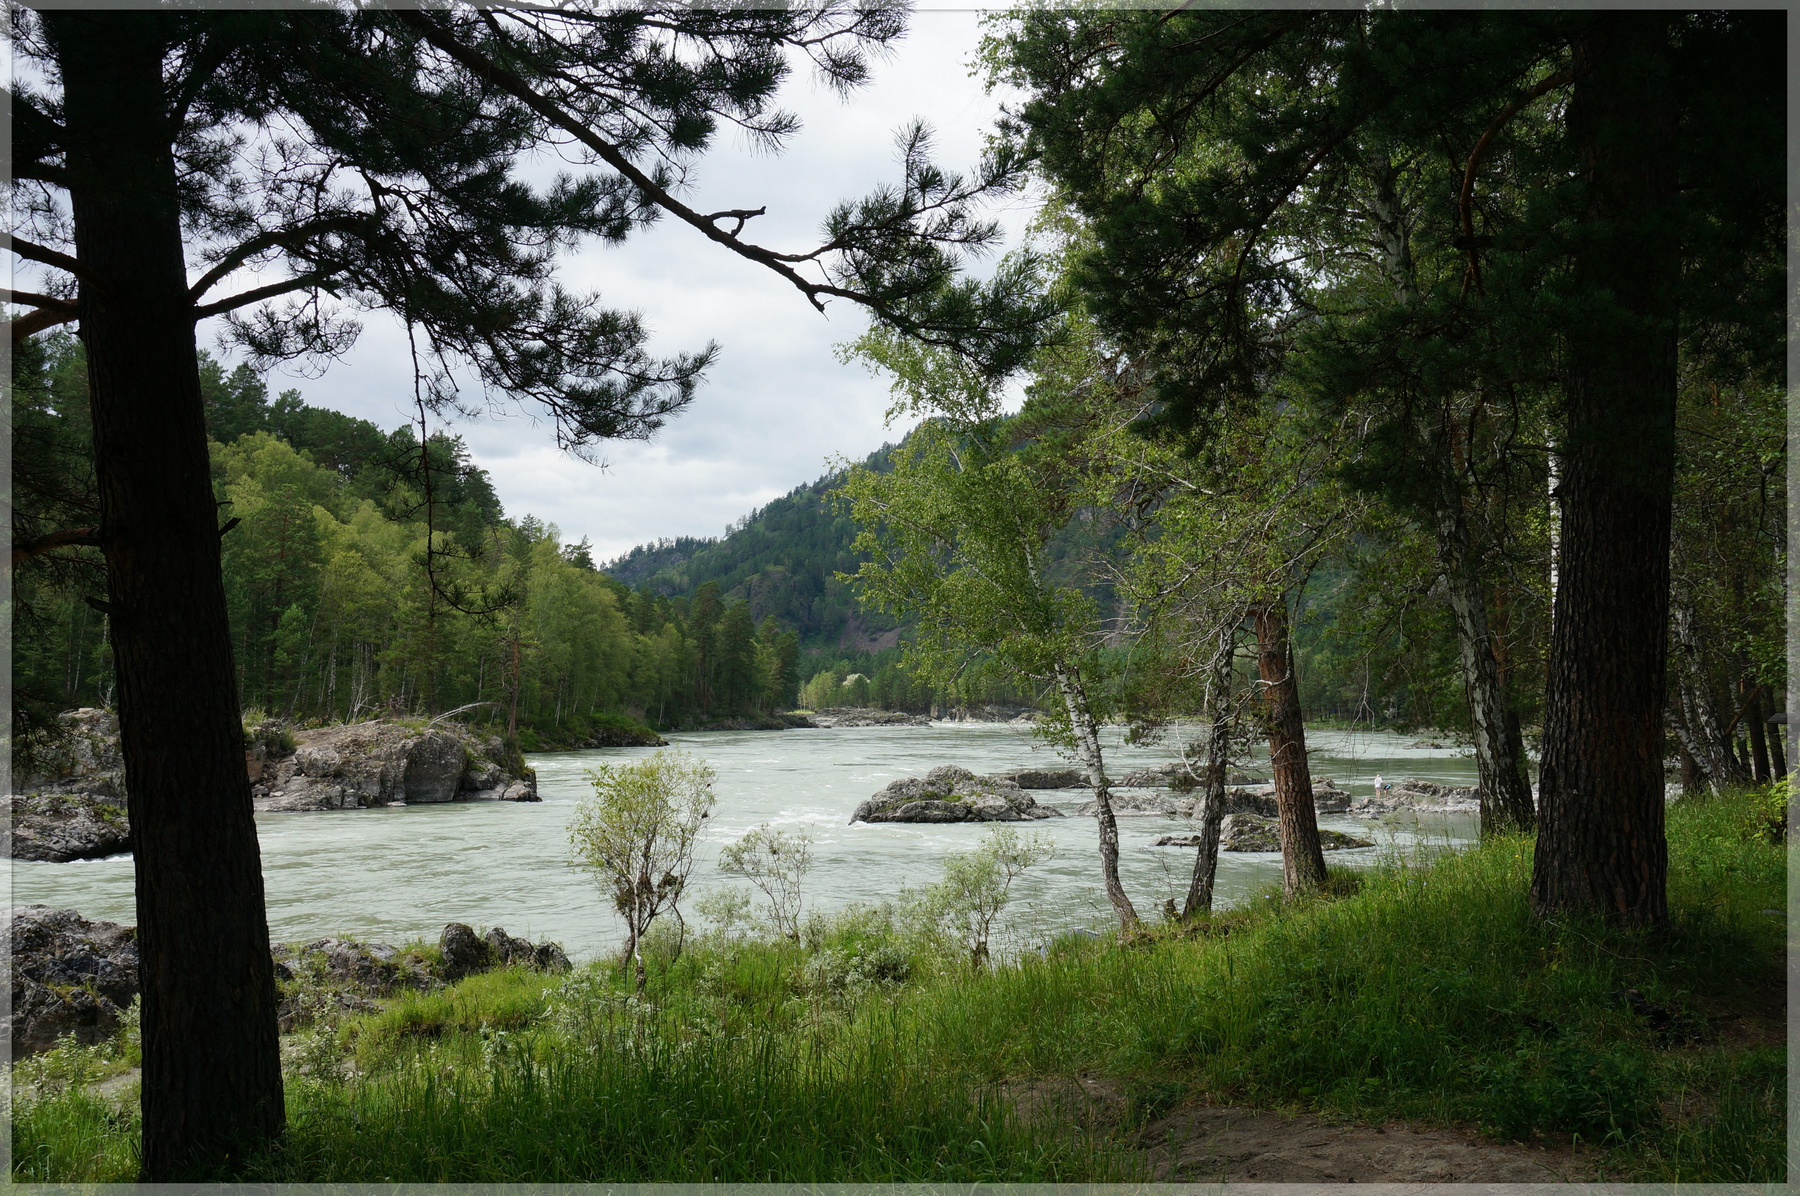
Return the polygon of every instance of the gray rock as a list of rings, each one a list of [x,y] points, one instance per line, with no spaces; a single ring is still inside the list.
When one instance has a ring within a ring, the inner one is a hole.
[[[1116,817],[1146,816],[1187,816],[1192,814],[1196,801],[1194,797],[1177,798],[1160,795],[1111,792],[1109,803]],[[1076,809],[1076,815],[1094,817],[1098,812],[1098,801],[1088,801]]]
[[[1024,789],[1043,790],[1054,790],[1084,787],[1087,782],[1085,774],[1079,769],[1068,768],[1062,769],[1033,770],[1029,769],[1003,774],[997,774],[994,779],[1011,781]]]
[[[1115,783],[1121,787],[1191,788],[1200,780],[1186,763],[1178,761],[1160,765],[1134,770],[1125,774]]]
[[[461,740],[448,732],[428,729],[409,742],[405,750],[406,761],[402,781],[405,800],[408,804],[448,802],[456,797],[467,762],[467,753]]]
[[[838,707],[819,711],[810,715],[806,725],[816,728],[853,728],[887,726],[929,726],[932,719],[927,715],[858,707]]]
[[[470,758],[461,783],[461,789],[466,793],[486,791],[500,787],[503,779],[503,773],[498,763],[478,758]]]
[[[344,809],[463,800],[537,801],[535,775],[528,769],[509,771],[506,752],[497,736],[483,736],[452,721],[421,729],[388,719],[298,731],[299,746],[287,758],[267,761],[262,778],[253,788],[256,809],[269,812]]]
[[[446,925],[441,935],[439,945],[444,979],[454,982],[470,975],[488,970],[492,962],[492,947],[477,935],[472,928],[463,923],[451,923]]]
[[[15,1058],[47,1049],[65,1034],[91,1045],[113,1033],[138,990],[138,957],[134,930],[114,923],[84,919],[74,911],[34,905],[10,909],[5,929],[12,962],[12,1006],[9,1033]]]
[[[130,851],[128,820],[124,800],[87,794],[42,793],[8,796],[12,822],[7,852],[16,859],[58,862],[103,857]]]
[[[566,973],[572,966],[559,944],[547,941],[535,944],[526,939],[508,935],[502,928],[496,927],[488,932],[484,940],[490,948],[492,958],[499,963],[509,965],[516,964],[537,970],[554,973]]]
[[[1040,805],[1018,785],[1007,779],[979,777],[956,765],[935,767],[923,778],[899,778],[858,807],[850,822],[918,822],[1021,821],[1063,816],[1059,811]]]
[[[1265,818],[1250,814],[1233,814],[1225,816],[1221,831],[1221,850],[1237,852],[1279,852],[1281,848],[1279,822],[1272,818]],[[1319,831],[1322,849],[1327,851],[1344,850],[1373,847],[1373,842],[1321,827]]]

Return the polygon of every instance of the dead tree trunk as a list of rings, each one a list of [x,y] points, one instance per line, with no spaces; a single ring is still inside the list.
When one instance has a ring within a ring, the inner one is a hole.
[[[1103,883],[1107,897],[1125,930],[1133,929],[1140,922],[1135,909],[1124,889],[1119,876],[1119,844],[1116,818],[1111,806],[1109,782],[1105,774],[1097,727],[1079,674],[1073,667],[1059,664],[1054,672],[1054,680],[1069,717],[1079,759],[1083,765],[1096,801]]]
[[[1253,613],[1258,644],[1258,662],[1283,854],[1284,890],[1289,896],[1321,888],[1325,880],[1325,867],[1316,818],[1304,732],[1284,598],[1260,604]]]
[[[182,240],[181,214],[162,73],[168,14],[62,10],[41,17],[64,84],[68,186],[80,274],[80,330],[87,354],[109,617],[133,852],[142,1002],[142,1180],[201,1179],[273,1140],[285,1125],[274,978],[221,566],[220,541]]]

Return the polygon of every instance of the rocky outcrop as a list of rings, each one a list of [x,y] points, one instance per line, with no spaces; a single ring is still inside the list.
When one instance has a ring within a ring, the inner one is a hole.
[[[442,972],[445,979],[452,982],[500,966],[521,965],[542,971],[560,973],[570,971],[570,962],[558,944],[547,941],[537,944],[509,935],[501,928],[493,928],[480,937],[467,924],[451,923],[444,928],[439,944]]]
[[[86,920],[73,911],[35,905],[11,908],[5,928],[12,964],[12,1006],[9,1033],[15,1058],[50,1048],[62,1035],[73,1035],[78,1042],[93,1043],[113,1034],[138,989],[138,956],[134,930],[114,923]]]
[[[104,857],[130,851],[129,828],[124,799],[77,793],[41,793],[8,796],[11,816],[8,855],[17,859],[57,862]]]
[[[850,822],[920,822],[931,823],[1035,820],[1062,816],[1060,811],[1041,805],[1012,780],[977,776],[958,766],[942,766],[933,769],[923,778],[904,778],[893,782],[858,807]]]
[[[1115,792],[1110,796],[1114,815],[1125,817],[1139,816],[1192,817],[1199,805],[1199,795],[1177,790],[1176,795]],[[1274,785],[1264,785],[1251,788],[1235,786],[1226,790],[1225,814],[1247,814],[1272,818],[1278,815]],[[1314,784],[1315,809],[1317,813],[1342,813],[1351,809],[1351,795],[1332,786],[1328,779]],[[1090,801],[1077,808],[1077,815],[1092,816],[1097,813],[1097,802]]]
[[[110,710],[83,708],[60,714],[55,730],[35,732],[15,758],[15,784],[21,793],[47,793],[80,794],[121,799],[126,792],[116,716]]]
[[[1053,790],[1086,787],[1087,779],[1083,771],[1073,768],[1037,770],[1029,769],[995,775],[995,779],[1010,780],[1024,789]]]
[[[1351,813],[1380,814],[1402,809],[1421,809],[1441,811],[1473,811],[1479,808],[1479,794],[1476,788],[1445,785],[1410,777],[1391,784],[1381,795],[1358,799],[1348,808]]]
[[[1281,848],[1278,820],[1250,814],[1230,814],[1224,818],[1221,828],[1220,850],[1236,852],[1279,852]],[[1319,833],[1323,851],[1348,850],[1375,846],[1373,842],[1321,827]],[[1154,846],[1199,847],[1201,838],[1196,834],[1164,836],[1155,841]]]
[[[301,811],[479,800],[537,801],[535,773],[506,751],[499,736],[485,736],[453,723],[421,727],[393,721],[379,720],[296,732],[297,746],[290,756],[264,762],[263,777],[252,786],[257,810],[270,812]]]
[[[932,722],[929,715],[855,707],[838,707],[816,712],[809,716],[811,725],[818,728],[869,727],[884,726],[928,726]]]
[[[140,987],[135,929],[108,922],[87,920],[75,912],[34,905],[10,909],[5,928],[13,964],[11,1040],[15,1057],[47,1049],[65,1034],[90,1044],[113,1034]],[[308,1022],[328,1008],[350,1013],[374,1008],[377,1000],[410,991],[427,991],[494,967],[517,964],[545,971],[568,972],[571,964],[559,944],[547,941],[535,944],[495,928],[481,938],[465,924],[451,923],[440,941],[441,961],[417,944],[404,947],[327,937],[302,944],[275,944],[271,951],[279,992],[278,1016],[283,1033]]]

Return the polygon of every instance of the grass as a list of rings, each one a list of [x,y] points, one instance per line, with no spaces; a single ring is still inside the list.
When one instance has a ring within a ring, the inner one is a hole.
[[[1767,1182],[1785,1174],[1784,918],[1786,849],[1767,834],[1778,801],[1757,793],[1669,808],[1671,925],[1658,932],[1622,932],[1581,920],[1541,923],[1526,905],[1532,841],[1513,837],[1429,859],[1395,859],[1308,902],[1257,901],[1186,928],[1162,927],[1126,941],[1065,941],[1006,966],[971,972],[952,948],[894,910],[861,910],[811,924],[801,943],[710,936],[681,954],[652,952],[650,993],[640,1001],[607,966],[557,980],[518,970],[492,973],[312,1032],[289,1080],[289,1134],[278,1150],[248,1163],[236,1179],[326,1181],[1103,1181],[1143,1177],[1132,1134],[1191,1096],[1363,1120],[1475,1125],[1497,1141],[1587,1142],[1598,1179]],[[70,1181],[130,1178],[135,1119],[74,1085],[17,1103],[14,1178]],[[1109,1135],[1021,1122],[1001,1097],[1013,1085],[1080,1072],[1111,1075],[1126,1096],[1123,1120]],[[1661,1026],[1630,1008],[1626,989],[1668,1012]]]

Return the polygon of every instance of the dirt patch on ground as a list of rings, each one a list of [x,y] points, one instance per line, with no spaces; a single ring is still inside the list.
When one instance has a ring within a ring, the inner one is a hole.
[[[1335,1123],[1315,1114],[1294,1115],[1178,1099],[1171,1091],[1143,1090],[1084,1075],[1073,1081],[1041,1080],[1007,1086],[1007,1094],[1026,1120],[1057,1120],[1089,1132],[1108,1132],[1121,1136],[1139,1151],[1150,1177],[1161,1182],[1547,1183],[1579,1181],[1594,1174],[1587,1151],[1502,1144],[1461,1129]]]

